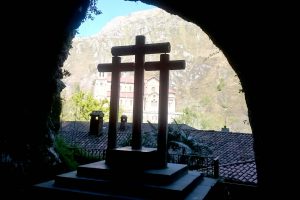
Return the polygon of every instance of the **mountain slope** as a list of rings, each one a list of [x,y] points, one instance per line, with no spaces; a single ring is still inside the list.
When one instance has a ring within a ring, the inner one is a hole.
[[[241,88],[237,77],[221,51],[216,47],[205,33],[200,28],[193,24],[185,21],[179,17],[168,13],[160,9],[152,9],[152,10],[136,12],[124,17],[119,17],[114,19],[110,22],[97,34],[90,37],[80,38],[74,38],[70,55],[64,65],[64,68],[71,72],[72,75],[64,80],[67,86],[66,93],[69,95],[74,88],[79,86],[82,90],[92,90],[94,81],[97,76],[97,65],[100,63],[111,63],[111,47],[122,45],[130,45],[134,44],[136,35],[146,35],[146,43],[170,42],[171,45],[170,60],[182,59],[186,60],[186,70],[171,71],[171,82],[176,92],[176,105],[179,112],[188,107],[197,114],[194,120],[194,124],[197,128],[218,130],[226,124],[232,131],[243,132],[251,132],[251,128],[248,124],[247,108],[243,93],[239,92]],[[152,61],[159,60],[159,55],[146,55],[146,61]],[[135,61],[133,56],[122,57],[122,62]],[[144,75],[147,77],[158,74],[158,72],[148,72]]]

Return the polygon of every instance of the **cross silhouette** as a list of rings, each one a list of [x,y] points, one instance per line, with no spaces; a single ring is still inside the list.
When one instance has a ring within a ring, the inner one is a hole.
[[[134,169],[151,168],[165,168],[167,165],[167,135],[168,113],[169,70],[185,69],[185,60],[180,60],[170,61],[168,53],[170,52],[170,43],[163,43],[145,44],[145,36],[136,36],[136,44],[134,45],[112,47],[111,52],[113,56],[112,64],[99,64],[97,69],[101,72],[112,72],[111,98],[110,107],[110,114],[108,136],[108,143],[106,159],[106,164],[113,167],[123,166],[124,163]],[[143,107],[144,73],[145,69],[150,71],[159,70],[160,72],[159,107],[159,115],[157,148],[150,148],[142,147],[142,132],[141,127],[143,119]],[[117,148],[116,140],[117,136],[117,118],[119,102],[120,84],[120,73],[123,71],[134,71],[134,95],[133,110],[132,143],[132,147],[123,147]],[[145,62],[145,54],[155,54],[157,53],[164,53],[160,55],[160,61],[154,62]],[[135,63],[121,63],[121,58],[117,56],[126,56],[129,55],[135,55]]]
[[[120,46],[112,47],[111,52],[113,56],[120,56],[135,55],[134,80],[134,88],[133,111],[133,117],[132,138],[132,149],[138,150],[142,149],[141,126],[143,119],[143,101],[144,79],[144,72],[145,54],[170,53],[170,43],[161,43],[145,44],[145,36],[141,35],[136,36],[136,44],[127,46]]]
[[[111,83],[111,87],[110,108],[109,119],[108,140],[108,144],[107,148],[112,149],[116,148],[117,130],[118,114],[119,106],[120,84],[120,73],[123,71],[134,71],[134,63],[121,63],[121,58],[116,56],[112,58],[112,63],[110,64],[98,64],[98,71],[101,72],[112,72]]]
[[[183,60],[178,60],[170,61],[169,58],[169,54],[161,54],[160,57],[160,61],[152,62],[146,62],[145,65],[145,70],[148,71],[154,71],[159,70],[160,72],[159,87],[159,106],[158,125],[158,129],[157,150],[160,164],[163,166],[167,166],[167,138],[168,126],[167,128],[168,120],[168,104],[169,82],[169,72],[170,70],[174,70],[185,69],[185,61]]]

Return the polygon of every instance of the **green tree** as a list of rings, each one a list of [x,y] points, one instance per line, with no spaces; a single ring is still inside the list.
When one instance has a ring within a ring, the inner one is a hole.
[[[174,120],[174,122],[168,126],[168,142],[167,140],[168,149],[172,151],[177,154],[190,155],[206,156],[211,154],[212,153],[211,149],[207,146],[201,143],[193,138],[188,131],[183,130],[176,120]],[[143,146],[156,148],[157,146],[156,142],[157,140],[157,135],[158,131],[157,126],[156,126],[149,121],[148,122],[149,126],[150,124],[151,130],[142,134],[143,138],[142,136]],[[130,140],[129,143],[130,145]]]
[[[104,121],[108,121],[109,117],[109,101],[106,99],[99,101],[93,98],[92,94],[90,93],[84,93],[83,91],[79,91],[74,93],[71,99],[72,106],[71,107],[72,113],[74,113],[76,120],[80,120],[87,121],[90,119],[90,113],[95,110],[101,110],[104,114]]]
[[[188,154],[194,154],[202,156],[206,156],[212,153],[211,149],[207,146],[201,143],[192,137],[188,131],[183,130],[176,120],[174,120],[173,125],[174,126],[169,126],[168,133],[168,148],[175,149],[183,154],[187,153]]]
[[[109,121],[109,108],[110,104],[108,99],[98,100],[94,99],[92,94],[82,91],[78,88],[73,94],[71,98],[65,99],[63,99],[61,118],[62,121],[72,121],[74,120],[89,121],[90,117],[90,113],[95,110],[101,110],[104,114],[104,121]],[[124,109],[121,106],[119,109],[118,118],[120,117]]]
[[[54,145],[56,152],[58,152],[60,158],[62,162],[66,167],[69,170],[76,170],[78,165],[78,163],[75,159],[74,152],[66,142],[65,144],[65,142],[61,136],[57,135],[55,138]]]
[[[199,118],[200,118],[198,113],[193,110],[192,108],[188,107],[187,107],[183,109],[183,114],[176,118],[176,120],[178,123],[185,124],[189,125],[193,127],[198,127],[198,123],[197,125]]]

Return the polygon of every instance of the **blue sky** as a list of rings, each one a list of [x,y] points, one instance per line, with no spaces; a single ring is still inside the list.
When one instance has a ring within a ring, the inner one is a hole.
[[[122,0],[98,0],[97,5],[97,7],[101,10],[102,14],[95,16],[94,20],[89,19],[82,23],[78,30],[79,33],[75,36],[79,37],[88,36],[98,33],[101,29],[102,27],[106,25],[106,23],[113,19],[114,17],[121,16],[125,16],[132,12],[154,8],[154,6],[145,4],[140,2],[140,1],[135,2],[131,2]]]

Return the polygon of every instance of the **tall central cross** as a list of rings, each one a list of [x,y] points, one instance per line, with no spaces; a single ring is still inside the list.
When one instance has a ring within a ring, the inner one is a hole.
[[[161,166],[166,166],[167,164],[167,138],[168,110],[168,105],[169,83],[169,71],[171,70],[175,70],[184,69],[185,67],[185,61],[183,60],[178,60],[170,61],[169,58],[169,54],[161,54],[160,57],[160,61],[152,62],[146,62],[145,65],[145,70],[148,71],[154,71],[159,70],[160,72],[159,87],[159,104],[158,133],[157,146],[158,158],[158,162],[160,162]]]
[[[141,126],[143,119],[143,101],[144,79],[144,74],[145,54],[170,53],[170,43],[163,43],[145,44],[145,36],[139,35],[141,36],[136,36],[136,45],[122,46],[112,47],[111,52],[113,56],[120,56],[135,55],[134,80],[134,87],[133,116],[132,139],[132,149],[136,150],[140,150],[142,147]]]

